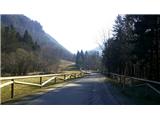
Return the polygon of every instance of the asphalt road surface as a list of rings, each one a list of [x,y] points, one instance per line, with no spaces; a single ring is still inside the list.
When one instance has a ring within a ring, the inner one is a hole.
[[[25,99],[19,102],[15,102],[14,104],[21,104],[26,105],[24,104],[33,105],[111,105],[130,104],[134,104],[133,101],[132,101],[124,96],[114,87],[108,82],[106,82],[106,78],[102,75],[98,73],[91,73],[91,74],[83,78],[79,78],[71,81],[64,85],[55,89],[39,95],[30,99],[25,100]]]

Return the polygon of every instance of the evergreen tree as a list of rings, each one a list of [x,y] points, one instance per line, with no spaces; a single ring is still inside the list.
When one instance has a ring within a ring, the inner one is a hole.
[[[123,15],[123,17],[119,16],[117,18],[115,22],[115,24],[113,28],[114,33],[112,38],[108,39],[108,41],[104,44],[105,48],[103,51],[102,60],[103,64],[104,64],[107,71],[109,72],[113,72],[115,73],[128,75],[132,76],[145,78],[155,80],[159,80],[160,76],[159,63],[160,65],[160,54],[159,49],[160,51],[159,39],[160,35],[159,31],[160,27],[159,25],[160,21],[160,16],[158,15]]]

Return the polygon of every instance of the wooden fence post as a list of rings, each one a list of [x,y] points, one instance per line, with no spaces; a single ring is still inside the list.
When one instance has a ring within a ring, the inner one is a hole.
[[[81,77],[81,73],[80,72],[78,77]]]
[[[14,97],[14,79],[10,80],[13,81],[13,83],[11,85],[11,98],[13,98]]]
[[[123,88],[125,88],[125,75],[123,78]]]
[[[66,78],[66,77],[65,73],[64,76],[64,82]]]
[[[81,73],[80,71],[79,77],[81,77]]]
[[[82,78],[83,74],[81,71],[81,76]]]
[[[112,79],[114,79],[114,75],[112,75]]]
[[[40,85],[43,85],[42,84],[42,77],[40,77]],[[41,87],[42,87],[43,86],[41,86]]]
[[[148,94],[148,90],[149,92],[147,84],[145,84],[145,96],[149,95]]]
[[[119,75],[118,77],[117,75],[117,83],[119,83],[120,79]]]
[[[80,77],[81,73],[80,74],[79,72],[78,77]]]
[[[122,76],[118,77],[120,78],[119,82],[121,85]]]
[[[133,79],[131,77],[131,82],[130,86],[133,87]]]
[[[55,76],[55,84],[57,80],[57,79]]]

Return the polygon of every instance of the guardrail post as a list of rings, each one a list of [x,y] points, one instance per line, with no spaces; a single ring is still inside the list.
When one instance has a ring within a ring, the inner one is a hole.
[[[43,85],[42,84],[42,77],[40,77],[40,85]],[[43,86],[41,86],[41,87],[42,87]]]
[[[14,79],[10,80],[13,81],[13,83],[11,85],[11,98],[13,98],[14,97]]]

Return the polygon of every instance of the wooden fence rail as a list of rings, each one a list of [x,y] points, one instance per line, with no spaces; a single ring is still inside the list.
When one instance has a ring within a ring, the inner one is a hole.
[[[11,80],[11,81],[1,84],[0,85],[0,89],[9,85],[11,85],[11,98],[15,97],[14,96],[14,85],[17,84],[29,85],[33,86],[42,87],[46,85],[50,82],[54,80],[56,84],[57,78],[58,80],[62,80],[64,81],[68,79],[74,78],[78,78],[83,76],[87,73],[83,72],[81,72],[79,73],[63,74],[56,74],[40,75],[25,76],[21,76],[7,77],[0,77],[1,82],[2,81],[6,81]],[[20,81],[22,79],[26,79],[28,78],[40,78],[40,82],[39,84],[26,82]],[[45,77],[52,77],[47,80],[43,82],[42,83],[42,78]],[[60,78],[60,76],[62,77],[64,78]]]
[[[160,82],[151,80],[144,79],[140,78],[132,77],[124,75],[120,75],[115,73],[106,73],[109,75],[114,79],[117,79],[119,83],[121,83],[124,89],[127,84],[127,81],[130,81],[128,82],[131,87],[133,87],[134,80],[135,81],[143,82],[144,83],[140,84],[134,86],[137,87],[145,85],[152,89],[153,91],[160,95],[160,90],[159,90],[152,85],[150,84],[154,84],[159,86],[160,84]]]

